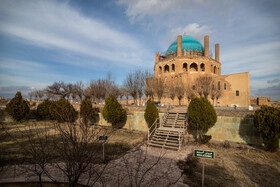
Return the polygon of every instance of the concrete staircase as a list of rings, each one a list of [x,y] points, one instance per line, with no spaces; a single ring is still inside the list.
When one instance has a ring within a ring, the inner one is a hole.
[[[187,108],[185,107],[176,107],[178,108],[173,108],[167,111],[166,112],[163,118],[163,123],[160,127],[155,130],[155,132],[152,137],[150,142],[148,142],[148,146],[158,147],[163,149],[180,150],[183,140],[187,125]]]

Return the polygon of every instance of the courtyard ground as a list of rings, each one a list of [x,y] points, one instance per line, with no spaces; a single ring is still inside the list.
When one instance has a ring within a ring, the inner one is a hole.
[[[182,148],[180,152],[172,151],[167,151],[160,149],[150,147],[147,149],[145,144],[137,148],[146,138],[145,133],[134,132],[122,129],[118,129],[110,132],[105,148],[108,163],[107,167],[102,176],[102,180],[99,184],[103,183],[107,186],[130,186],[130,184],[149,184],[149,186],[183,186],[184,183],[190,186],[201,186],[202,168],[202,160],[198,158],[198,162],[193,169],[193,175],[185,175],[181,176],[182,170],[182,165],[184,166],[186,157],[191,154],[197,146],[194,142],[190,142]],[[215,152],[215,158],[205,160],[205,186],[279,186],[280,170],[280,152],[272,153],[267,152],[260,148],[256,148],[246,145],[240,144],[212,143],[208,144],[208,149]],[[0,146],[5,154],[1,156],[1,161],[8,163],[16,164],[20,158],[26,156],[20,150],[19,145],[3,133],[1,133]],[[36,177],[25,176],[28,174],[18,171],[14,176],[14,167],[8,167],[6,172],[0,176],[0,182],[6,181],[37,181]],[[4,129],[12,133],[14,137],[18,138],[15,129],[22,128],[32,122],[24,123],[9,123],[4,125]],[[51,125],[52,122],[39,122],[38,126]],[[53,170],[54,174],[63,178],[63,174]],[[96,147],[100,152],[101,157],[101,147]],[[87,178],[82,176],[82,180]],[[142,181],[140,179],[144,176]]]

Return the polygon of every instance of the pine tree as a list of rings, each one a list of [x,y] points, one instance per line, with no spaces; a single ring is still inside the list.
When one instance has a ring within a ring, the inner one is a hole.
[[[194,135],[196,133],[196,137],[200,143],[208,142],[203,140],[204,135],[208,130],[210,128],[214,126],[217,120],[217,115],[215,110],[211,104],[207,99],[203,98],[193,98],[190,103],[189,105],[188,112],[189,118],[188,116],[188,121],[190,125],[190,129]]]
[[[62,97],[59,101],[52,102],[52,104],[50,108],[51,109],[51,113],[52,117],[60,123],[65,122],[75,122],[77,118],[77,113],[74,108],[69,101]]]
[[[117,123],[124,121],[125,117],[125,112],[121,105],[116,99],[113,95],[112,97],[107,98],[105,101],[105,105],[102,112],[104,118],[107,122],[112,123],[113,128],[114,127],[117,127]]]
[[[6,106],[6,111],[14,120],[19,121],[23,119],[29,112],[29,105],[27,101],[25,101],[22,97],[21,92],[17,92],[15,96]]]
[[[52,120],[54,119],[51,112],[51,107],[53,103],[54,102],[47,99],[45,100],[41,103],[38,105],[37,110],[37,117],[42,120]]]
[[[149,99],[147,103],[147,104],[144,115],[145,120],[147,123],[149,128],[150,128],[157,118],[158,120],[159,118],[159,111],[156,106],[154,102],[150,99]],[[151,130],[153,130],[152,128]]]
[[[80,109],[80,117],[81,117],[84,124],[87,125],[90,120],[91,122],[94,116],[94,112],[91,101],[88,99],[84,99],[81,104]]]
[[[272,107],[266,106],[264,105],[254,113],[254,124],[260,133],[261,132],[264,144],[267,150],[272,152],[277,151],[279,147],[280,129],[280,109]]]

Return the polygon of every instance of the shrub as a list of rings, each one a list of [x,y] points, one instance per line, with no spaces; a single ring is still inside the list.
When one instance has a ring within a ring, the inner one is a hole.
[[[6,111],[14,120],[19,121],[23,119],[29,112],[29,106],[28,102],[23,99],[21,93],[22,92],[17,92],[15,96],[6,106]]]
[[[188,112],[189,116],[188,121],[190,125],[190,129],[194,135],[195,130],[196,131],[196,135],[195,136],[200,143],[205,143],[209,141],[210,139],[206,141],[203,139],[205,139],[203,135],[208,131],[208,129],[214,126],[217,120],[217,116],[215,110],[208,100],[204,98],[193,98],[190,103],[189,105]]]
[[[154,102],[150,99],[149,99],[147,103],[147,104],[144,115],[145,121],[147,122],[149,129],[155,121],[155,120],[159,118],[159,112]]]
[[[89,121],[93,121],[94,115],[94,109],[93,109],[91,101],[88,99],[84,99],[81,104],[80,109],[80,117],[81,117],[84,124],[87,125]]]
[[[125,118],[125,112],[121,105],[116,99],[113,95],[112,97],[107,98],[105,101],[105,105],[103,109],[102,114],[104,118],[107,122],[112,123],[113,128],[114,127],[117,127],[117,125],[119,122],[123,122]]]
[[[52,102],[50,109],[51,115],[52,117],[60,123],[65,122],[75,122],[77,118],[77,113],[74,108],[70,103],[69,101],[64,98],[62,98],[58,101]]]
[[[52,115],[51,111],[51,107],[53,103],[53,101],[51,101],[47,99],[48,100],[45,100],[41,103],[38,105],[37,110],[37,115],[38,119],[45,120],[52,120],[55,118]]]
[[[280,129],[280,109],[272,107],[266,106],[262,106],[261,109],[256,110],[254,114],[254,124],[257,129],[262,135],[264,146],[265,146],[267,150],[272,152],[277,151],[279,147]]]

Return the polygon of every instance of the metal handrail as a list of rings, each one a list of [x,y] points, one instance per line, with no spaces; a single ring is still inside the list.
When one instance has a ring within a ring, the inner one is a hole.
[[[160,123],[161,127],[163,122],[164,124],[165,119],[166,121],[167,116],[170,106],[169,102],[168,104],[164,115],[162,118],[162,123]]]
[[[148,144],[150,141],[150,137],[154,132],[156,129],[156,127],[153,129],[151,133],[150,132],[151,128],[152,128],[157,124],[159,123],[157,123],[158,119],[157,117],[155,121],[148,130]]]
[[[181,124],[179,134],[179,151],[181,148],[181,140],[180,142],[181,139],[182,134],[183,135],[185,131],[183,132],[181,132],[182,126]],[[187,121],[188,115],[184,121],[186,125],[187,126]],[[184,124],[183,123],[183,125],[184,125]],[[186,128],[187,128],[187,127],[186,127]]]

